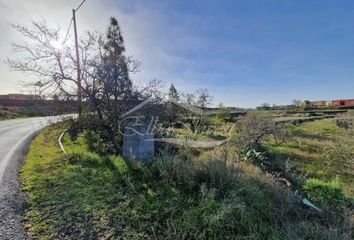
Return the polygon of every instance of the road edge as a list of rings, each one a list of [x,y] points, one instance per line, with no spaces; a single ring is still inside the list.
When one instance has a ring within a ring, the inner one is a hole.
[[[0,239],[7,240],[25,240],[29,239],[25,226],[23,221],[27,206],[26,194],[22,190],[22,185],[20,175],[21,170],[26,161],[27,155],[30,149],[30,146],[32,142],[46,126],[40,128],[33,131],[28,134],[21,140],[16,148],[9,157],[11,159],[5,169],[0,180],[0,183],[3,188],[4,185],[4,194],[0,194],[0,212],[2,215],[0,218]]]

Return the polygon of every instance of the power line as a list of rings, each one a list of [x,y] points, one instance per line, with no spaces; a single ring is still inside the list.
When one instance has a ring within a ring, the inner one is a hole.
[[[73,21],[73,16],[71,19],[65,35],[63,43],[64,42],[66,42],[68,40],[70,29],[72,25]],[[78,11],[85,2],[87,0],[83,0],[78,6],[76,9],[74,9],[75,12]]]
[[[73,16],[70,21],[69,25],[67,29],[66,34],[64,38],[64,41],[62,42],[66,42],[67,41],[69,36],[69,32],[73,22]]]
[[[84,4],[86,0],[83,0],[80,4],[75,10],[76,11],[78,11],[83,4]]]

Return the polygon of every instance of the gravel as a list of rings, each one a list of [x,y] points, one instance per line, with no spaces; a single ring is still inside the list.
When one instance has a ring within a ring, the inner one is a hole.
[[[19,181],[19,172],[23,163],[29,147],[29,144],[36,134],[45,124],[38,124],[36,119],[27,120],[23,119],[21,120],[1,121],[0,124],[0,240],[21,240],[28,239],[23,223],[23,218],[26,207],[25,195],[21,191],[21,187]]]

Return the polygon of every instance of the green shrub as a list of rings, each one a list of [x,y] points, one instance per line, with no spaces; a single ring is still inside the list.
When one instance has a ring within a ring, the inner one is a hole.
[[[83,137],[87,146],[88,146],[89,150],[97,153],[102,155],[108,152],[109,148],[109,146],[101,137],[101,136],[93,131],[89,130],[85,130],[83,134]]]
[[[216,113],[216,114],[215,118],[212,119],[212,123],[215,125],[220,125],[224,124],[228,121],[230,121],[231,117],[230,110],[227,108],[220,108]]]
[[[330,167],[336,170],[339,174],[343,175],[343,173],[347,172],[352,175],[353,174],[354,158],[354,135],[353,135],[349,137],[337,137],[336,136],[334,144],[325,148],[322,154],[322,156],[326,164]]]
[[[336,120],[336,125],[341,128],[348,129],[350,129],[353,125],[353,120],[351,119],[345,119],[341,118]]]
[[[311,199],[321,204],[323,204],[330,207],[333,207],[344,204],[346,202],[346,198],[339,179],[338,176],[330,181],[328,181],[328,182],[313,178],[310,179],[305,182],[302,188],[303,192]]]

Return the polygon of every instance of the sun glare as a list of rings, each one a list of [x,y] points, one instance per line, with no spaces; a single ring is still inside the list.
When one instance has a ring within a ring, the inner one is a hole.
[[[50,43],[50,45],[56,49],[56,50],[60,50],[62,48],[62,44],[58,41],[56,40],[52,40]]]

